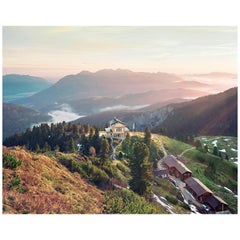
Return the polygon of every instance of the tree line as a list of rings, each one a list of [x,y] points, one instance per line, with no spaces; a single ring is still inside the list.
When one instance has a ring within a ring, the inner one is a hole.
[[[33,126],[33,129],[28,128],[24,133],[16,134],[10,137],[6,138],[3,144],[6,146],[26,146],[26,148],[32,151],[40,152],[49,151],[74,152],[80,150],[86,155],[93,154],[97,154],[100,152],[100,148],[101,140],[99,136],[99,128],[88,125],[76,124],[69,123],[63,122],[62,123],[52,124],[50,125],[46,124],[42,124],[38,126]],[[94,150],[89,148],[94,146]]]
[[[111,159],[109,158],[110,150],[110,145],[108,139],[99,136],[99,128],[88,125],[76,124],[64,122],[50,125],[46,124],[42,124],[38,126],[34,126],[32,129],[28,128],[24,133],[19,134],[6,138],[4,145],[8,147],[11,146],[24,146],[31,151],[40,152],[56,151],[57,152],[75,153],[79,152],[84,155],[92,157],[91,159],[93,164],[94,165],[105,172],[111,177],[116,177],[117,175],[115,169],[111,164]],[[149,161],[151,144],[151,131],[146,127],[143,140],[136,138],[133,141],[128,133],[122,145],[122,152],[118,155],[124,155],[128,162],[131,173],[131,177],[129,180],[130,189],[148,199],[151,199],[152,191],[151,187],[153,178],[152,171],[153,164]],[[85,165],[78,169],[86,169]]]

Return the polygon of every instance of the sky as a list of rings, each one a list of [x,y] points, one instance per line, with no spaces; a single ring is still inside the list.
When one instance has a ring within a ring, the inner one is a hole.
[[[95,72],[101,69],[128,69],[133,71],[148,72],[164,72],[180,74],[187,74],[217,72],[222,72],[237,73],[237,27],[231,26],[163,26],[147,26],[143,27],[139,26],[128,27],[112,26],[101,27],[93,26],[66,26],[62,27],[38,26],[15,26],[5,26],[3,29],[3,75],[12,73],[33,75],[46,78],[50,80],[57,80],[69,74],[76,74],[84,70]]]

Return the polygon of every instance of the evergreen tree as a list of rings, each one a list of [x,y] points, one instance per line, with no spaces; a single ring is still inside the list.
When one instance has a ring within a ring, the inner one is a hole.
[[[126,137],[122,143],[122,148],[123,152],[124,152],[128,155],[130,155],[131,141],[131,139],[129,133],[128,134],[127,132]]]
[[[60,151],[60,149],[59,145],[56,145],[54,148],[55,151],[58,152]]]
[[[218,154],[218,150],[217,146],[214,146],[213,150],[213,154],[217,156],[220,154]]]
[[[89,138],[89,144],[92,145],[93,138],[94,132],[93,128],[91,127],[89,131],[89,135],[88,140]]]
[[[200,140],[198,138],[195,142],[195,146],[197,150],[202,151],[202,145]]]
[[[79,132],[78,128],[76,124],[73,124],[73,128],[72,126],[73,129],[73,133],[74,137],[80,138],[79,137]]]
[[[151,133],[148,127],[146,127],[144,133],[145,131],[144,138],[144,143],[148,146],[146,147],[150,148],[151,142]]]
[[[228,154],[226,154],[225,159],[228,160],[229,160],[229,158]]]
[[[80,143],[82,144],[82,150],[83,154],[88,155],[89,155],[89,151],[90,145],[88,140],[85,135],[86,134],[82,134],[81,137]]]
[[[47,151],[45,152],[50,151],[51,151],[51,148],[47,141],[44,143],[44,151]]]
[[[147,145],[141,142],[135,142],[133,146],[133,150],[132,155],[130,161],[131,176],[132,178],[129,183],[131,189],[135,192],[149,199],[150,199],[152,195],[152,191],[151,182],[153,178],[152,171],[152,164],[148,162],[149,152]]]
[[[39,144],[37,144],[35,150],[35,152],[39,153],[40,152],[40,148]]]
[[[72,153],[76,152],[76,145],[74,140],[71,136],[70,142],[70,146],[69,151]]]
[[[101,144],[100,155],[102,164],[105,164],[103,163],[107,160],[110,149],[110,147],[107,139],[103,138],[101,142]]]
[[[96,150],[96,154],[99,154],[100,150],[101,145],[100,147],[101,142],[100,144],[99,131],[97,127],[95,130],[95,132],[92,139],[92,145],[95,149]]]

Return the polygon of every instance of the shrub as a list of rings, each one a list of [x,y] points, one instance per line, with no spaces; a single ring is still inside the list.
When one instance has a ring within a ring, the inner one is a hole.
[[[130,190],[126,189],[120,189],[122,190],[107,191],[104,195],[104,213],[113,214],[151,214],[162,213],[164,212],[159,205],[154,205],[149,202],[143,197],[142,197]]]
[[[21,185],[21,180],[18,175],[14,175],[16,176],[11,180],[9,187],[11,189],[15,188],[15,186],[17,190],[21,193],[23,193],[23,189]]]
[[[128,168],[121,163],[117,163],[117,165],[116,165],[119,170],[125,173],[130,171],[128,169]]]
[[[108,183],[110,179],[104,170],[100,169],[92,164],[93,163],[85,162],[77,162],[77,161],[73,159],[69,159],[64,157],[62,157],[58,160],[60,160],[60,163],[67,167],[71,172],[78,172],[82,177],[91,181],[97,185],[101,184]]]
[[[167,201],[168,201],[173,204],[176,205],[178,202],[178,200],[174,197],[170,195],[167,195],[166,197]]]
[[[15,169],[19,166],[21,165],[22,161],[17,159],[15,156],[9,153],[8,153],[4,155],[3,158],[3,167],[11,169]]]

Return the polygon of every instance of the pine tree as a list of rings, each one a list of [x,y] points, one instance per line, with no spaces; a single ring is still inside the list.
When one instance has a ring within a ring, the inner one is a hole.
[[[150,148],[151,142],[151,133],[148,127],[146,127],[144,133],[145,131],[144,139],[144,143],[148,146],[146,147]]]
[[[89,144],[92,145],[93,138],[94,134],[94,131],[92,127],[91,126],[89,133],[88,140],[89,138]]]
[[[92,139],[92,145],[95,149],[96,150],[96,154],[99,154],[100,150],[100,146],[101,148],[100,144],[99,131],[97,127],[95,130],[95,132]]]
[[[49,142],[45,142],[44,145],[44,151],[47,151],[45,152],[50,151],[51,151],[51,148],[49,144],[47,143]]]
[[[129,183],[131,189],[135,192],[149,199],[150,199],[152,195],[152,191],[151,182],[153,178],[152,171],[152,164],[148,162],[149,152],[147,145],[141,142],[135,142],[133,146],[133,150],[132,155],[130,161],[131,176],[132,178]]]
[[[60,149],[59,145],[56,145],[54,148],[55,151],[58,152],[60,151]]]
[[[76,152],[76,145],[74,140],[71,136],[70,142],[70,146],[69,151],[72,153]]]
[[[126,137],[123,142],[122,144],[122,148],[123,152],[124,152],[128,155],[130,155],[131,141],[131,139],[129,133],[127,133]]]
[[[39,153],[40,152],[40,148],[39,144],[37,144],[35,150],[35,152]]]
[[[88,140],[86,136],[84,135],[86,134],[82,134],[81,137],[80,143],[82,144],[82,150],[83,154],[88,155],[89,155],[89,151],[90,145]]]
[[[101,144],[100,155],[102,164],[105,164],[103,163],[107,160],[110,149],[110,147],[107,139],[103,138],[101,142]]]
[[[202,145],[200,140],[198,138],[195,142],[195,146],[197,150],[202,151]]]
[[[218,150],[217,146],[214,146],[213,150],[213,154],[217,156],[220,154],[218,154]]]

